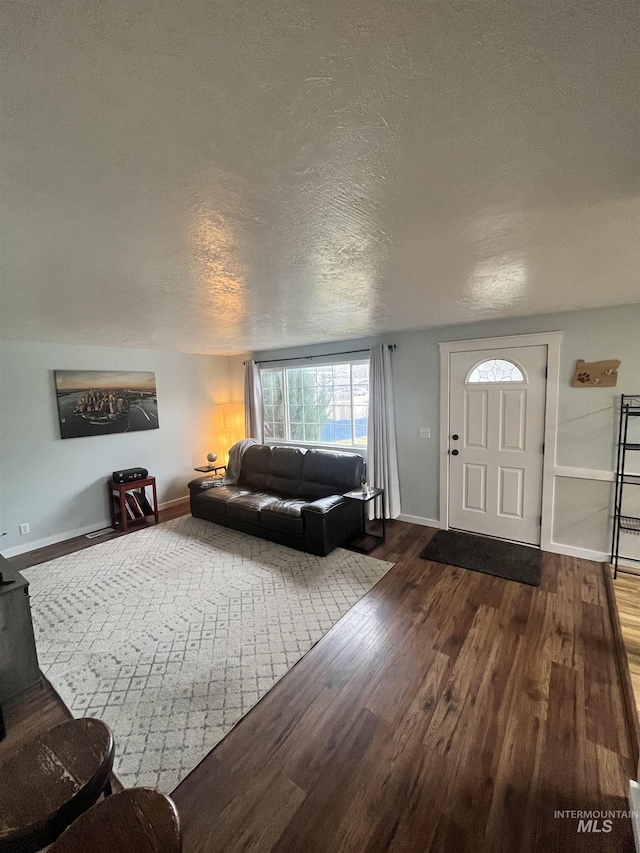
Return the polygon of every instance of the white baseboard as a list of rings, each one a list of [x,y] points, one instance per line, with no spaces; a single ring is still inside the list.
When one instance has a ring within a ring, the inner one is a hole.
[[[178,498],[163,502],[158,504],[160,510],[170,507],[189,500],[189,494]]]
[[[438,529],[440,528],[440,524],[438,520],[404,514],[399,514],[398,520],[423,526],[433,527]]]
[[[640,563],[628,561],[623,559],[619,559],[618,565],[627,568],[634,569],[636,574],[640,577]],[[610,555],[607,556],[604,562],[612,565],[610,561]]]
[[[551,552],[593,561],[602,562],[608,562],[611,556],[602,552],[585,549],[561,543],[552,542],[547,549]],[[398,516],[398,520],[425,526],[440,528],[440,524],[438,520],[403,514]],[[629,565],[634,565],[630,563],[624,563],[621,559],[620,564]]]
[[[549,546],[545,549],[553,553],[561,554],[591,561],[609,563],[611,554],[603,552],[578,547],[561,543],[551,542]],[[399,514],[398,520],[411,523],[440,529],[440,524],[438,520],[425,518],[406,514]],[[620,558],[619,565],[631,568],[635,568],[640,575],[640,564],[625,560]]]
[[[110,520],[106,519],[83,527],[70,530],[26,543],[14,546],[0,552],[5,558],[16,556],[30,551],[35,550],[92,532],[99,529],[110,526]]]
[[[603,481],[610,482],[615,482],[616,477],[616,473],[613,471],[562,466],[556,466],[554,470],[554,476],[559,477],[575,479],[582,479]]]
[[[561,543],[553,542],[544,550],[563,555],[570,556],[595,562],[610,563],[611,557],[611,553],[587,549]],[[640,575],[640,564],[621,558],[619,561],[619,565],[630,568],[635,568]]]
[[[6,558],[12,557],[55,544],[70,539],[87,534],[100,529],[111,526],[110,519],[105,519],[83,527],[66,531],[36,540],[14,546],[1,551],[0,555]],[[189,495],[160,503],[158,505],[160,510],[170,507],[189,500]]]
[[[562,555],[570,556],[591,561],[602,562],[608,562],[610,555],[603,552],[598,551],[555,542],[551,542],[545,550]]]
[[[73,538],[110,526],[110,520],[105,520],[79,528],[67,531],[6,549],[0,552],[3,557],[8,558],[35,550]],[[556,553],[592,561],[609,563],[610,554],[560,543],[552,542],[547,549],[553,553]],[[399,514],[398,520],[423,526],[439,529],[440,525],[439,520],[405,514]],[[164,509],[188,501],[190,496],[185,496],[159,503],[159,509]],[[625,567],[634,568],[640,573],[640,564],[621,559],[619,563]]]

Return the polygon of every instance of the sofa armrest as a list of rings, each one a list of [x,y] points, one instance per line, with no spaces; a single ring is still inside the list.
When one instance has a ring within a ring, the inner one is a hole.
[[[316,500],[303,507],[302,511],[304,514],[325,515],[337,507],[344,505],[347,501],[340,495],[330,495]]]
[[[325,555],[361,531],[362,522],[360,516],[360,508],[356,502],[347,500],[340,495],[331,495],[309,503],[301,509],[304,520],[305,538],[311,552],[321,556]]]
[[[188,485],[189,490],[198,491],[212,488],[221,481],[218,478],[217,480],[210,477],[202,477],[196,478],[189,482]]]

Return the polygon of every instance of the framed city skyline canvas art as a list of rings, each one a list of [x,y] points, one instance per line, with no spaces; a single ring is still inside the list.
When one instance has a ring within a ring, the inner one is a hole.
[[[154,372],[122,371],[86,371],[54,370],[61,439],[155,429],[159,428],[155,376]]]

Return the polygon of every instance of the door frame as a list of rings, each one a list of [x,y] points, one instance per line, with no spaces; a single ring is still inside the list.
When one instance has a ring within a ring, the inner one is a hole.
[[[560,353],[563,331],[445,342],[439,344],[440,358],[440,529],[449,529],[449,436],[450,430],[449,405],[451,378],[451,353],[502,348],[545,345],[547,349],[547,367],[544,436],[540,550],[551,550],[553,521],[554,481],[556,458],[558,403],[560,365]]]

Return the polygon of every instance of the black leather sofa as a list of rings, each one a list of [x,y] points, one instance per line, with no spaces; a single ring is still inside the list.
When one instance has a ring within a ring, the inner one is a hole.
[[[208,478],[198,478],[189,483],[192,516],[207,520],[317,555],[324,556],[362,530],[361,505],[342,496],[346,492],[360,486],[364,463],[359,454],[327,450],[255,445],[245,451],[237,485],[210,487]]]

